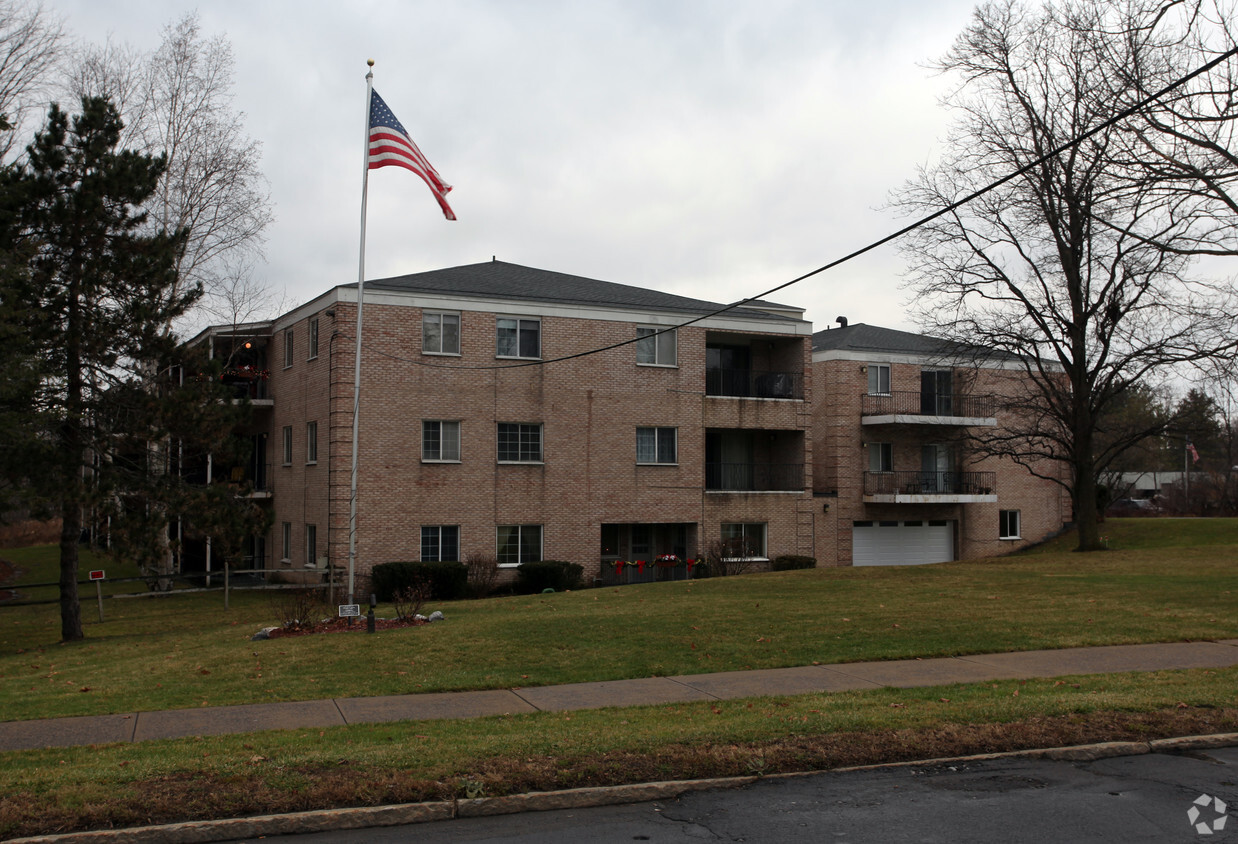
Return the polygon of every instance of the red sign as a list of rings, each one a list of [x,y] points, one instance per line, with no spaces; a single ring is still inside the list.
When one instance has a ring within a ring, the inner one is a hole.
[[[104,570],[93,570],[89,572],[89,580],[93,581],[105,579],[105,574]]]

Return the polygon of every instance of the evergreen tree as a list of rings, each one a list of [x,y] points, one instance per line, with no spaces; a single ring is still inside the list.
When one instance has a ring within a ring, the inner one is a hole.
[[[162,158],[117,148],[123,123],[107,99],[83,97],[81,114],[71,119],[54,104],[45,127],[28,150],[27,161],[0,174],[0,339],[15,340],[3,360],[25,376],[0,390],[0,413],[21,423],[5,433],[3,467],[7,481],[31,501],[61,516],[60,569],[61,636],[65,642],[84,638],[77,589],[79,543],[88,511],[113,516],[118,535],[132,538],[131,548],[166,535],[168,507],[192,507],[194,490],[171,471],[169,444],[186,438],[204,448],[223,448],[243,409],[223,400],[222,385],[208,372],[194,371],[190,390],[183,387],[177,343],[166,327],[200,296],[200,289],[177,289],[176,260],[186,235],[184,231],[150,233],[140,209],[155,189],[165,164]],[[212,519],[243,530],[259,527],[255,518],[226,519],[227,511],[241,512],[235,498],[197,490],[199,498],[215,500],[225,514]]]

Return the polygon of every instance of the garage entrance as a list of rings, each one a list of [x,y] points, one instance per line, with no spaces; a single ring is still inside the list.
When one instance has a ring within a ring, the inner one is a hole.
[[[853,566],[896,565],[916,565],[950,561],[954,559],[953,540],[955,522],[950,520],[882,520],[882,521],[853,521],[853,539],[852,560]]]

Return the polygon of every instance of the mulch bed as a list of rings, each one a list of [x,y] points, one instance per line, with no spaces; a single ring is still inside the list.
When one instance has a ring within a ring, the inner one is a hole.
[[[367,619],[363,616],[359,618],[352,618],[350,626],[348,618],[333,618],[322,621],[310,629],[294,629],[278,628],[268,633],[271,639],[330,633],[364,632],[368,630]],[[375,631],[406,628],[424,625],[429,622],[418,620],[375,618]]]

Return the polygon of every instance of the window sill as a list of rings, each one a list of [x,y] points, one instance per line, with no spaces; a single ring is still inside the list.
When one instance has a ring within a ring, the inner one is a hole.
[[[281,464],[282,467],[287,468],[291,468],[293,462],[289,461]]]
[[[312,461],[308,461],[304,464],[307,466],[316,466],[318,461],[314,460],[310,460]]]
[[[305,360],[310,361],[317,360],[319,356],[316,354],[314,355],[309,357]]]
[[[504,569],[514,569],[518,568],[522,564],[518,563],[499,563],[497,568]]]
[[[1022,536],[999,536],[999,541],[1017,541],[1022,540]]]
[[[676,467],[680,464],[676,462],[638,462],[634,465],[641,467]]]
[[[639,367],[646,367],[668,369],[677,369],[678,367],[677,363],[663,364],[665,363],[659,363],[639,362],[639,361],[635,364]]]
[[[457,459],[444,459],[422,458],[421,462],[424,464],[461,464],[463,460]]]
[[[426,356],[456,357],[462,357],[461,352],[447,352],[427,350],[423,349],[422,354]]]
[[[530,357],[519,356],[497,355],[494,358],[502,360],[520,360],[535,361],[542,360],[542,356]]]
[[[518,460],[514,461],[508,460],[498,460],[497,465],[525,465],[532,466],[545,465],[544,461],[540,460]]]

